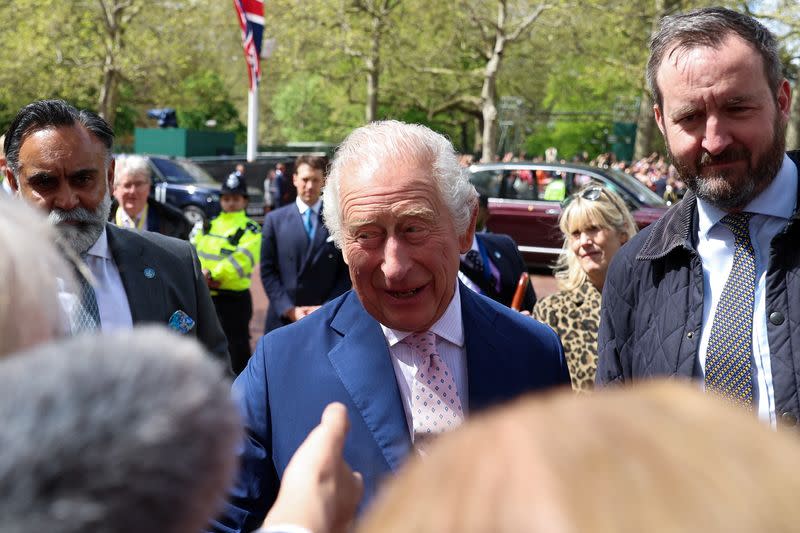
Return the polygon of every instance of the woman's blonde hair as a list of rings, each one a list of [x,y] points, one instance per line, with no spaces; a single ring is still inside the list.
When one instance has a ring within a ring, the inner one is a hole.
[[[19,199],[0,194],[0,277],[5,285],[0,295],[0,357],[43,341],[50,340],[67,332],[69,322],[62,307],[59,294],[65,294],[74,291],[73,274],[67,263],[56,247],[57,233],[42,215]]]
[[[545,396],[530,396],[492,412],[476,416],[463,427],[433,443],[427,456],[412,461],[382,490],[357,532],[362,533],[443,533],[516,532],[578,533],[644,532],[663,533],[679,531],[688,533],[746,531],[788,532],[797,530],[796,498],[800,488],[800,442],[795,434],[774,432],[752,414],[701,391],[696,384],[663,381],[600,391],[591,396],[577,396],[567,389]]]
[[[559,226],[564,238],[562,251],[555,265],[555,275],[560,289],[567,291],[576,289],[587,281],[587,276],[570,245],[571,234],[593,226],[614,230],[629,239],[637,232],[637,227],[630,212],[619,195],[607,188],[596,185],[591,185],[573,194],[562,211],[559,220]]]

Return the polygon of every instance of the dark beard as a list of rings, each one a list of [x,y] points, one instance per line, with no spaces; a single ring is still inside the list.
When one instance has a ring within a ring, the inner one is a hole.
[[[777,113],[773,126],[773,141],[766,152],[752,165],[752,152],[743,146],[732,146],[714,157],[705,150],[691,166],[675,157],[666,138],[668,152],[678,174],[697,197],[721,209],[728,211],[742,209],[771,183],[782,166],[785,149],[785,126]],[[747,161],[747,167],[744,179],[739,183],[731,182],[731,174],[725,171],[702,176],[703,168],[715,164],[739,161]]]

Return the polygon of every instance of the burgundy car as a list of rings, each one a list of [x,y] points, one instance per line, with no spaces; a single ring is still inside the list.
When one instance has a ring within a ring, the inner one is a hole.
[[[491,232],[509,234],[517,243],[529,267],[540,266],[553,266],[562,248],[563,238],[558,226],[558,219],[564,198],[590,184],[598,184],[608,188],[619,194],[627,204],[640,229],[657,220],[667,209],[665,202],[635,178],[616,169],[608,169],[579,164],[514,162],[508,163],[476,164],[469,167],[470,179],[479,192],[488,196],[490,216],[487,226]]]

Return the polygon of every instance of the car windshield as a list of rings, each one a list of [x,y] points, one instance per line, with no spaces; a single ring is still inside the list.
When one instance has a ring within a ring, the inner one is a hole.
[[[162,158],[153,157],[151,160],[168,182],[174,184],[193,184],[198,183],[210,185],[215,184],[213,178],[197,166],[187,162]]]
[[[176,160],[175,162],[177,163],[189,173],[198,183],[208,185],[219,185],[207,171],[192,162],[183,160]]]
[[[634,194],[641,203],[650,207],[666,207],[664,200],[634,177],[617,169],[609,168],[604,171],[613,175],[630,193]]]

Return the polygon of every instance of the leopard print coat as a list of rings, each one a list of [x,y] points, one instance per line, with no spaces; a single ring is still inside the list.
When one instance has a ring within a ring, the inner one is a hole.
[[[563,345],[573,389],[579,391],[588,391],[593,390],[597,363],[597,339],[600,317],[601,294],[591,283],[587,282],[572,291],[561,291],[537,302],[534,307],[532,314],[534,318],[551,326],[559,336]]]

